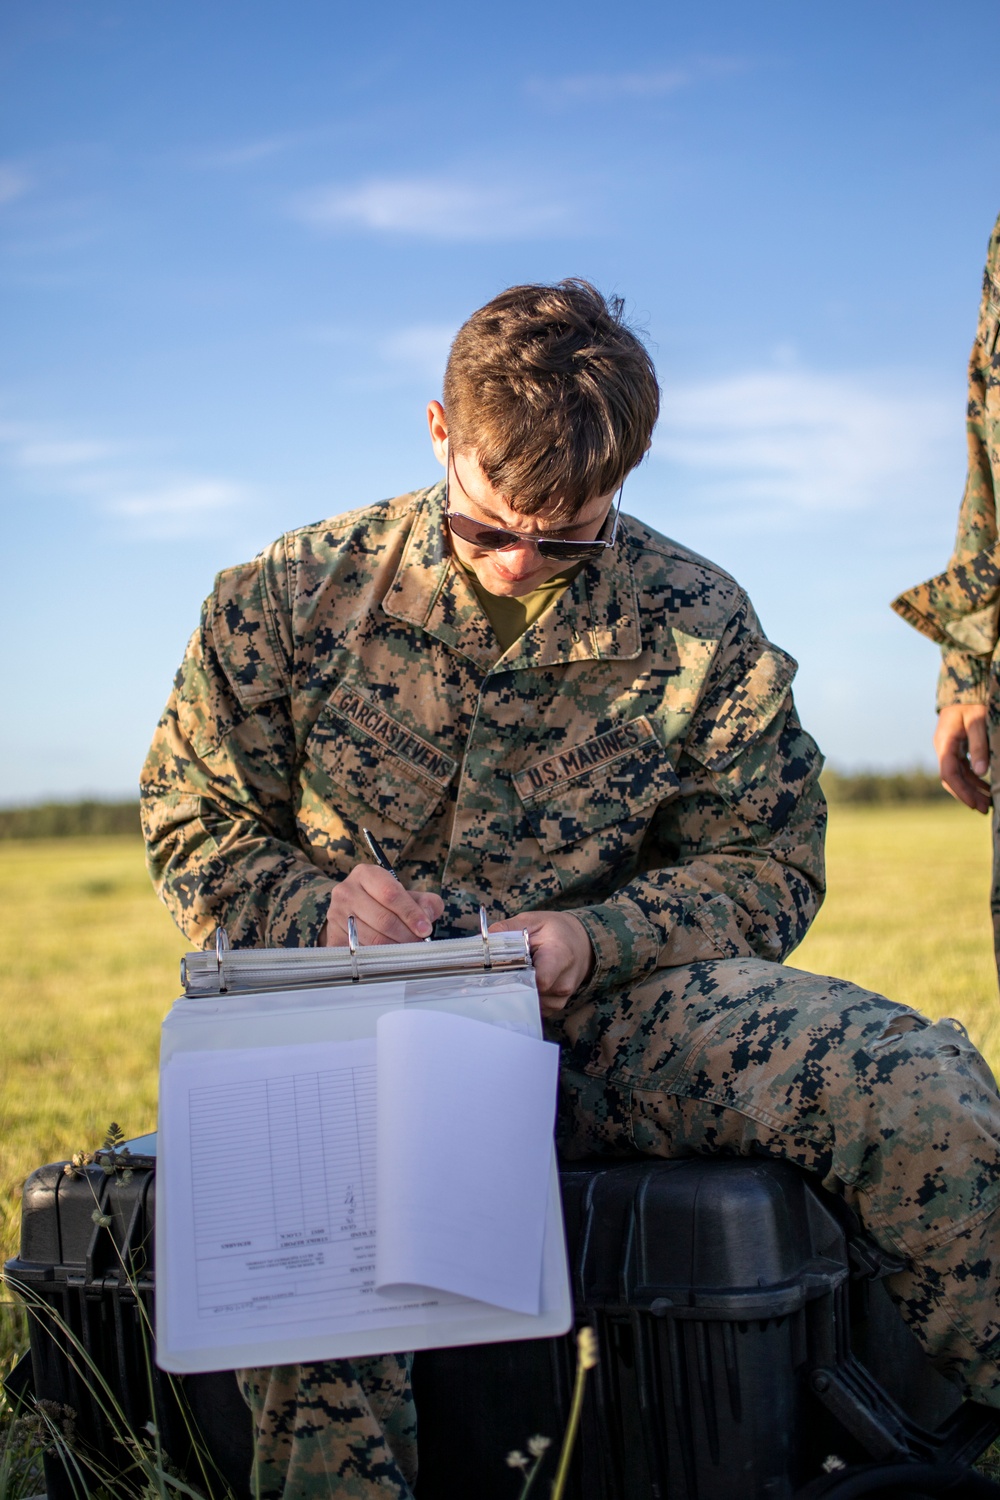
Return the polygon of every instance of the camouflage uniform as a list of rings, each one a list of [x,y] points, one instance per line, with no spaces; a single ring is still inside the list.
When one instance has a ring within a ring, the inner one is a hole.
[[[359,828],[372,827],[409,888],[441,890],[446,905],[438,936],[474,932],[481,901],[495,918],[542,907],[572,910],[586,927],[595,955],[593,975],[552,1032],[565,1046],[560,1132],[563,1151],[760,1152],[800,1161],[856,1206],[880,1242],[908,1258],[895,1292],[930,1351],[989,1400],[996,1380],[989,1235],[1000,1184],[1000,1107],[989,1071],[960,1034],[853,986],[777,966],[803,936],[823,897],[821,757],[798,721],[789,691],[796,664],[766,639],[744,594],[728,575],[626,516],[615,552],[582,570],[558,602],[502,656],[467,578],[448,553],[439,486],[284,536],[253,563],[222,572],[193,637],[142,776],[150,871],[180,926],[198,943],[222,923],[236,945],[315,943],[334,884],[365,856]],[[337,1393],[317,1404],[343,1418],[333,1457],[295,1458],[299,1414],[324,1372],[246,1372],[260,1435],[258,1470],[279,1495],[284,1475],[346,1473],[372,1435],[363,1377],[341,1366]],[[370,1494],[408,1493],[379,1448]],[[329,1492],[320,1478],[290,1482],[285,1497]]]
[[[1000,481],[1000,217],[990,238],[976,335],[969,361],[967,421],[968,467],[955,548],[947,570],[902,594],[891,605],[904,619],[942,646],[942,663],[936,705],[986,703],[992,766],[1000,768],[1000,695],[994,662],[1000,637],[1000,539],[998,535],[997,488]],[[994,869],[992,903],[996,954],[1000,963],[1000,793],[994,784]]]

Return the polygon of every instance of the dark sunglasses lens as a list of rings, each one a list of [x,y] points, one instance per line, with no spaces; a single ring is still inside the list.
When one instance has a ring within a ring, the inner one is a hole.
[[[496,528],[486,527],[459,513],[447,512],[447,518],[452,531],[463,540],[483,550],[502,550],[519,540],[518,535]],[[600,554],[605,544],[598,541],[575,542],[567,540],[555,539],[549,541],[537,540],[535,544],[540,555],[548,560],[571,562],[577,561]]]
[[[515,535],[497,528],[486,527],[459,513],[449,512],[447,517],[452,531],[462,539],[484,550],[499,550],[511,545],[517,540]]]
[[[569,562],[580,560],[600,554],[604,550],[605,544],[599,541],[578,542],[553,540],[536,542],[536,546],[540,556],[549,560],[558,560]]]

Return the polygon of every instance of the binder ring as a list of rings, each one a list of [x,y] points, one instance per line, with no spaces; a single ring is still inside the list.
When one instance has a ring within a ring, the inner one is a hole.
[[[488,917],[484,906],[480,904],[479,911],[480,932],[483,944],[483,968],[488,971],[492,969],[492,961],[489,944]]]
[[[349,947],[352,982],[360,982],[361,976],[357,955],[359,946],[355,919],[354,915],[348,915],[347,922],[348,946]]]
[[[227,989],[224,968],[224,955],[232,949],[226,930],[221,925],[216,928],[215,939],[216,960],[219,979],[219,987],[220,993],[225,993]]]

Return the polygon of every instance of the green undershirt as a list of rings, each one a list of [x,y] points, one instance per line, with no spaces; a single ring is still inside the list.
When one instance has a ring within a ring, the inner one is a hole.
[[[491,625],[504,654],[532,624],[538,620],[573,580],[584,564],[579,563],[529,593],[518,597],[494,595],[485,589],[471,569],[464,568],[470,583]]]

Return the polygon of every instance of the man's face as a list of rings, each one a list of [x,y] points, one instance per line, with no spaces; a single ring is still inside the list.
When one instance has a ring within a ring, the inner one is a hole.
[[[614,500],[614,493],[587,502],[571,525],[550,519],[544,511],[528,516],[519,514],[490,484],[473,454],[456,452],[445,459],[449,464],[449,508],[491,526],[533,536],[582,541],[598,538]],[[501,550],[486,551],[449,532],[450,545],[458,561],[473,572],[482,587],[495,596],[524,596],[574,565],[570,561],[542,558],[531,540],[521,540]]]

